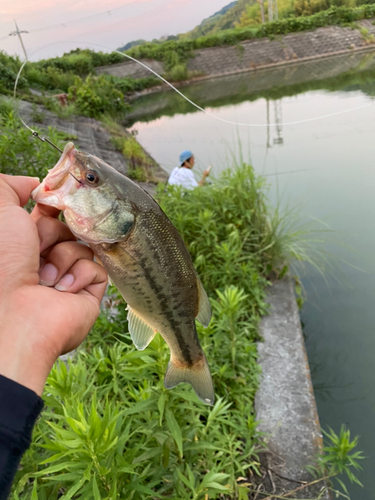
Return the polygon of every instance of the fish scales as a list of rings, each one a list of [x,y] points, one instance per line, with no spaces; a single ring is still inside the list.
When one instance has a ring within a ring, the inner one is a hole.
[[[61,159],[33,193],[33,197],[37,202],[51,205],[63,210],[67,224],[77,237],[88,243],[127,303],[129,332],[137,349],[145,349],[158,330],[170,348],[171,355],[164,381],[166,387],[171,388],[181,382],[190,383],[199,397],[207,404],[214,404],[214,394],[211,376],[206,358],[199,342],[195,324],[195,318],[207,327],[211,317],[209,301],[196,272],[187,249],[179,233],[152,197],[130,180],[96,157],[76,150],[71,142],[65,148]]]
[[[100,245],[91,245],[94,251],[107,269],[112,280],[130,307],[136,307],[138,311],[146,320],[151,321],[151,316],[155,316],[154,310],[160,311],[153,320],[153,324],[158,331],[162,332],[163,337],[172,349],[178,350],[178,360],[192,366],[194,361],[201,358],[202,352],[199,346],[194,319],[197,314],[198,306],[197,277],[189,256],[190,263],[183,254],[184,248],[180,249],[178,245],[168,243],[170,239],[173,243],[175,229],[166,217],[157,206],[161,213],[157,216],[150,212],[136,216],[134,226],[129,235],[124,241],[113,245],[111,249],[104,250]],[[166,229],[162,232],[150,232],[155,220],[161,221],[166,218]],[[176,272],[182,259],[183,263],[183,273]],[[131,266],[123,264],[124,260],[133,262]],[[168,288],[163,286],[168,275]],[[145,250],[151,247],[153,251],[151,255]],[[146,289],[148,292],[146,296],[142,295]],[[190,344],[186,342],[186,338],[190,340]]]

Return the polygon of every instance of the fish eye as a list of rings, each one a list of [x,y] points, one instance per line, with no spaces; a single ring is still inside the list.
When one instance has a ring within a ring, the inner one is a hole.
[[[87,172],[85,178],[88,183],[92,185],[94,185],[98,183],[100,179],[99,180],[99,176],[94,170],[93,172],[92,170]]]

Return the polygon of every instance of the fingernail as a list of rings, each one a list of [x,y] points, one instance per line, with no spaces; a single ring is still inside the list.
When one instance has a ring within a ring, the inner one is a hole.
[[[66,274],[66,275],[62,277],[60,281],[55,285],[55,289],[59,291],[65,291],[73,284],[74,280],[74,276],[71,274]]]
[[[40,271],[40,276],[39,283],[44,286],[53,286],[56,280],[58,273],[58,269],[52,264],[51,263],[47,263],[43,268],[41,272]]]

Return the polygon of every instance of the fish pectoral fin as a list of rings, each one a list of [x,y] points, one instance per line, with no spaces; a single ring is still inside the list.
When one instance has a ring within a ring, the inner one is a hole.
[[[99,257],[98,258],[95,254],[94,260],[100,265],[104,268],[104,266],[102,262]],[[112,286],[113,284],[113,283],[109,275],[108,276],[108,284]]]
[[[212,405],[214,404],[215,397],[212,379],[208,363],[204,355],[203,358],[190,367],[178,366],[171,357],[168,365],[164,380],[164,385],[168,390],[183,382],[189,383],[193,388],[196,394],[205,404]]]
[[[210,303],[207,295],[199,278],[197,276],[198,292],[199,299],[198,306],[198,313],[196,318],[205,328],[209,325],[212,315]]]
[[[157,331],[151,326],[136,312],[128,305],[128,312],[127,316],[129,332],[131,336],[133,342],[135,346],[138,350],[143,350],[147,347],[154,337]]]

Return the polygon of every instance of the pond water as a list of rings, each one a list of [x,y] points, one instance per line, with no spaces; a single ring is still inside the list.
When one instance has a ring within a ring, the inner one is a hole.
[[[268,121],[272,126],[250,127],[228,125],[192,108],[172,91],[139,99],[131,118],[140,142],[168,172],[177,165],[180,152],[188,148],[194,152],[197,164],[194,170],[197,177],[211,163],[213,177],[233,164],[239,155],[252,164],[257,172],[266,176],[270,184],[269,198],[273,204],[298,205],[301,223],[317,217],[335,231],[322,234],[332,267],[323,279],[317,270],[307,266],[303,278],[307,299],[301,311],[301,316],[321,424],[324,429],[331,427],[338,433],[343,422],[354,435],[360,435],[359,447],[366,457],[358,474],[365,488],[347,485],[353,500],[375,500],[375,158],[375,64],[375,53],[367,53],[277,69],[202,82],[180,89],[215,116],[229,121],[266,125]]]

